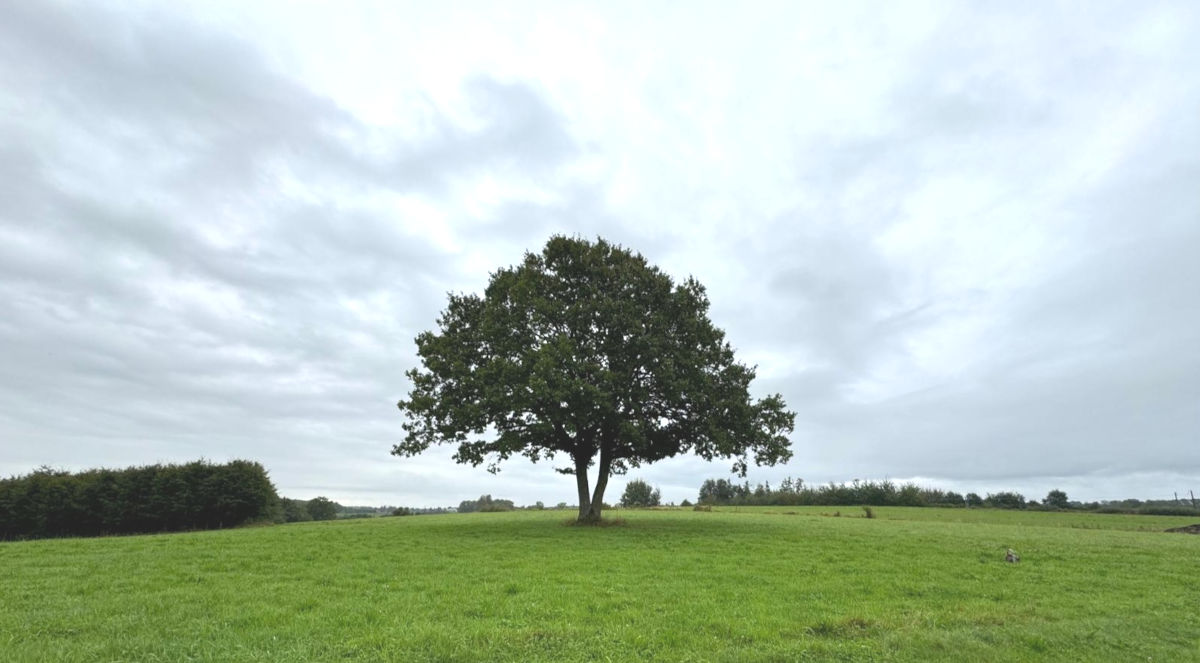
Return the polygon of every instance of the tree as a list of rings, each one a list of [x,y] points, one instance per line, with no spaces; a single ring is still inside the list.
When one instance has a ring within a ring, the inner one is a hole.
[[[984,501],[986,505],[994,508],[1007,509],[1022,509],[1026,508],[1026,500],[1024,496],[1018,493],[1007,491],[1003,491],[993,494],[989,493]]]
[[[511,511],[515,509],[513,500],[497,499],[493,498],[490,494],[481,495],[478,500],[465,500],[459,503],[458,513],[485,512],[492,512]]]
[[[725,479],[707,479],[702,483],[699,493],[698,502],[704,504],[718,504],[727,505],[740,498],[744,499],[749,493],[749,484],[741,485],[735,484]]]
[[[966,495],[964,499],[968,508],[973,507],[984,506],[984,500],[977,493],[971,492]]]
[[[338,504],[323,496],[318,496],[308,501],[306,507],[312,520],[331,520],[337,518]]]
[[[1067,509],[1069,505],[1068,495],[1063,491],[1055,489],[1049,492],[1043,501],[1043,504],[1047,507],[1058,509]]]
[[[634,479],[627,484],[621,499],[621,505],[627,507],[636,507],[659,506],[661,502],[661,492],[646,482],[640,479]]]
[[[254,521],[277,519],[281,516],[278,495],[264,468],[256,462],[235,460],[223,465],[215,465],[202,461],[179,465],[157,465],[112,469],[97,469],[72,473],[43,466],[27,476],[0,480],[0,539],[57,536],[88,536],[231,527]]]
[[[281,498],[282,515],[284,522],[300,522],[309,521],[313,519],[308,507],[308,502],[286,498]]]
[[[744,477],[749,462],[772,464],[790,459],[788,435],[795,419],[778,394],[754,401],[747,391],[756,370],[735,361],[732,348],[707,316],[709,302],[702,285],[690,278],[679,284],[637,254],[607,242],[555,236],[539,254],[527,253],[519,265],[494,272],[483,294],[452,294],[435,332],[427,331],[415,338],[423,368],[408,371],[413,386],[408,398],[397,404],[407,416],[405,437],[391,453],[411,457],[436,444],[458,444],[455,461],[498,471],[500,463],[517,454],[534,461],[565,456],[569,464],[556,470],[576,477],[580,521],[599,521],[609,475],[690,451],[705,459],[732,458],[734,471]],[[587,469],[597,464],[595,490],[589,490]]]

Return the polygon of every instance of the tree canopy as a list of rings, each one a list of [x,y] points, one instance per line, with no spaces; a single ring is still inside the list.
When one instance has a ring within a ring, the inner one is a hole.
[[[705,459],[733,459],[733,471],[744,477],[749,463],[772,464],[788,460],[794,417],[779,394],[752,401],[748,389],[756,370],[736,361],[732,347],[708,318],[709,303],[704,287],[691,277],[678,284],[640,255],[606,241],[555,236],[540,253],[527,253],[519,265],[494,272],[484,294],[452,294],[435,330],[422,333],[415,339],[423,367],[408,371],[413,390],[397,405],[407,416],[404,440],[393,447],[392,454],[411,457],[436,444],[458,444],[454,460],[498,471],[500,462],[519,454],[534,462],[563,455],[571,462],[557,471],[577,477],[580,520],[598,520],[609,475],[690,451]],[[589,493],[587,469],[598,462],[596,485]]]
[[[1065,509],[1069,507],[1069,500],[1067,494],[1063,491],[1056,489],[1050,491],[1042,503],[1048,507],[1059,509]]]
[[[255,462],[240,459],[217,465],[202,460],[180,465],[160,464],[119,469],[93,469],[75,473],[44,467],[28,475],[0,480],[0,540],[9,539],[72,536],[92,536],[232,527],[254,521],[267,521],[281,516],[278,495],[263,466]]]

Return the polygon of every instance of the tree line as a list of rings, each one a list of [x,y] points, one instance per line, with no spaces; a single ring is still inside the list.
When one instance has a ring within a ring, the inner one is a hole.
[[[920,486],[910,482],[898,484],[889,480],[877,481],[855,481],[814,486],[805,484],[803,480],[789,477],[773,488],[768,481],[752,487],[747,481],[740,484],[724,479],[706,479],[699,489],[698,503],[709,505],[851,506],[982,507],[1005,509],[1088,510],[1103,513],[1129,513],[1163,515],[1200,515],[1200,511],[1185,502],[1126,500],[1115,502],[1082,502],[1070,500],[1064,490],[1051,490],[1042,501],[1030,500],[1018,492],[1002,491],[981,496],[973,492],[965,494]]]
[[[952,491],[924,488],[912,483],[898,484],[889,480],[879,481],[855,481],[848,483],[814,486],[806,485],[802,479],[788,478],[773,489],[769,482],[752,487],[748,482],[738,484],[725,479],[706,479],[700,487],[698,498],[699,504],[722,505],[780,505],[791,506],[816,505],[926,506],[931,505],[963,506],[975,501],[977,506],[983,505],[983,500],[973,493],[964,496]]]
[[[75,473],[43,467],[27,475],[0,480],[0,539],[111,535],[234,527],[255,521],[272,521],[278,517],[279,497],[264,468],[258,462],[235,460],[224,464],[197,461],[184,464],[161,464],[121,469],[94,469]]]
[[[478,500],[464,500],[458,505],[458,513],[483,512],[494,512],[513,511],[516,507],[512,500],[494,498],[489,494],[480,496]]]
[[[301,522],[337,519],[343,511],[343,507],[323,496],[319,496],[307,501],[288,498],[280,498],[279,513],[272,519],[276,522]]]

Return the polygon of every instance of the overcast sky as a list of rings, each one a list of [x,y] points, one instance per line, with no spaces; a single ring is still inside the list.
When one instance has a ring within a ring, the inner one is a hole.
[[[1200,26],[1200,3],[1169,3],[561,3],[82,3],[0,2],[0,476],[22,474],[44,464],[68,469],[240,458],[262,461],[282,495],[355,504],[449,505],[487,492],[520,503],[574,501],[574,479],[515,458],[497,475],[451,462],[448,447],[408,460],[388,455],[403,433],[395,402],[406,395],[416,333],[433,327],[450,291],[480,292],[492,270],[515,263],[557,233],[609,239],[641,253],[679,280],[691,274],[709,288],[712,316],[745,362],[759,366],[758,394],[780,392],[798,416],[790,465],[750,470],[751,482],[800,477],[811,483],[885,477],[962,491],[1018,490],[1037,500],[1056,487],[1076,499],[1163,498],[1200,488]],[[666,500],[693,499],[704,478],[728,477],[729,464],[687,457],[644,467],[633,474],[660,486]],[[625,478],[610,483],[609,502],[619,499]]]

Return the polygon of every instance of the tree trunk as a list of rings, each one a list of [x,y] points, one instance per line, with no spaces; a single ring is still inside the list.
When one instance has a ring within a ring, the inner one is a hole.
[[[595,490],[591,498],[589,509],[584,511],[581,504],[580,522],[596,523],[600,521],[603,504],[603,497],[611,467],[611,459],[606,451],[602,447]]]
[[[578,520],[582,522],[585,520],[590,510],[591,503],[589,499],[589,492],[587,472],[588,460],[590,459],[575,457],[575,474],[577,481],[579,508]]]

